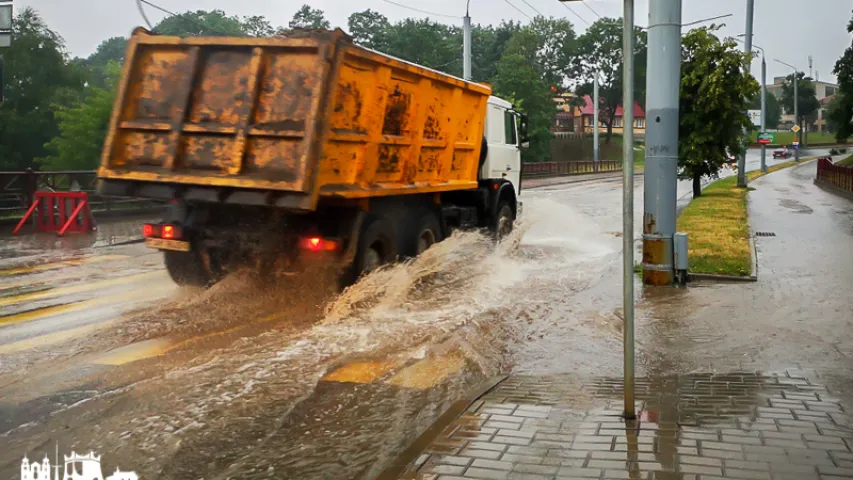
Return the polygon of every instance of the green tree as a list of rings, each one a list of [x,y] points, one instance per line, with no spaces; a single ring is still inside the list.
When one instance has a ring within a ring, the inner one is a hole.
[[[529,25],[530,30],[536,35],[537,42],[536,49],[536,61],[541,67],[546,76],[546,81],[553,86],[562,86],[564,80],[569,73],[572,59],[574,57],[577,39],[573,26],[569,21],[564,19],[546,18],[537,15]]]
[[[682,38],[682,55],[679,115],[679,149],[678,154],[679,178],[693,180],[693,197],[701,196],[701,178],[705,176],[716,177],[723,163],[727,161],[727,151],[734,155],[744,154],[745,148],[743,129],[752,127],[746,111],[750,99],[758,93],[760,87],[757,81],[745,71],[752,57],[740,51],[739,46],[734,40],[721,41],[714,33],[719,27],[711,26],[690,31]],[[653,153],[657,146],[647,144],[647,150]]]
[[[154,33],[163,35],[186,36],[245,36],[244,26],[237,17],[230,17],[220,10],[209,11],[199,10],[195,12],[187,12],[165,18],[153,28]]]
[[[462,33],[460,29],[452,27],[426,19],[416,19],[409,18],[391,25],[387,32],[383,52],[417,64],[459,76],[462,74]]]
[[[622,19],[603,18],[596,21],[578,38],[576,52],[572,60],[571,75],[579,85],[576,93],[580,96],[591,94],[594,75],[599,74],[600,121],[608,127],[605,142],[610,143],[612,135],[612,130],[617,111],[622,102],[623,80],[622,57]],[[639,28],[635,28],[635,81],[634,85],[635,97],[641,105],[645,101],[647,34]]]
[[[556,112],[556,108],[549,85],[545,77],[545,70],[537,61],[539,38],[531,28],[525,27],[516,32],[508,42],[506,50],[497,65],[497,72],[494,85],[496,95],[513,101],[516,108],[528,115],[528,127],[530,147],[522,152],[523,161],[533,162],[546,161],[549,156],[549,144],[552,137],[550,130],[551,123]]]
[[[387,34],[390,27],[390,23],[387,17],[375,11],[369,9],[362,12],[356,12],[350,15],[348,19],[348,26],[349,32],[355,42],[366,47],[382,51],[385,47]]]
[[[121,72],[121,65],[116,62],[111,62],[105,66],[107,81],[104,87],[89,86],[84,100],[72,106],[58,106],[55,112],[55,117],[59,123],[59,134],[46,144],[47,156],[37,160],[43,168],[49,170],[84,170],[97,168],[110,119],[116,93],[116,84]]]
[[[497,72],[497,64],[503,54],[507,44],[512,36],[521,29],[521,24],[513,21],[504,21],[496,27],[475,25],[472,29],[472,80],[480,82],[492,82]]]
[[[771,129],[776,129],[781,122],[781,109],[778,100],[772,92],[768,91],[765,92],[766,112],[767,117],[765,123],[766,128]],[[750,107],[752,109],[759,110],[761,107],[761,98],[760,93],[752,100]]]
[[[323,10],[311,8],[309,5],[305,4],[301,8],[293,17],[289,24],[290,29],[300,28],[309,29],[328,29],[332,27],[329,21],[325,19]]]
[[[5,102],[0,105],[0,168],[7,170],[21,170],[34,166],[33,160],[45,154],[44,144],[59,132],[53,111],[59,106],[75,102],[83,85],[83,72],[68,60],[63,41],[57,33],[51,30],[35,10],[26,7],[13,20],[13,44],[3,52],[5,65]]]
[[[840,141],[845,141],[853,135],[853,43],[845,51],[841,58],[836,62],[833,72],[837,77],[839,85],[839,91],[835,108],[831,107],[829,112],[830,118],[836,130],[836,139]],[[848,33],[853,33],[853,19],[848,24],[847,29]]]
[[[794,121],[805,131],[806,122],[811,123],[816,119],[820,104],[817,98],[815,86],[810,77],[806,77],[804,72],[797,72],[798,84],[798,99],[797,103],[799,117]],[[794,113],[794,86],[793,88],[794,75],[792,74],[787,76],[783,87],[781,104],[787,113]],[[807,135],[803,142],[803,146],[807,146]]]
[[[255,37],[269,37],[274,35],[281,29],[273,27],[265,17],[261,16],[252,16],[248,17],[243,17],[240,21],[242,31],[246,36]]]

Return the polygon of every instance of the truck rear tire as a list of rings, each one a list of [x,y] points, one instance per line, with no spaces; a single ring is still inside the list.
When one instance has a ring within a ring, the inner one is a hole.
[[[207,287],[213,282],[213,278],[206,269],[198,252],[188,252],[164,251],[164,258],[166,267],[170,276],[175,283],[181,286]]]
[[[342,289],[352,285],[362,276],[385,264],[395,262],[398,252],[393,226],[386,220],[374,217],[366,220],[359,235],[356,254],[352,265],[343,274],[339,280],[339,287]]]
[[[413,235],[412,239],[414,243],[412,250],[414,256],[419,256],[434,244],[443,240],[442,230],[437,215],[431,211],[426,211],[421,217],[418,222],[418,226]]]

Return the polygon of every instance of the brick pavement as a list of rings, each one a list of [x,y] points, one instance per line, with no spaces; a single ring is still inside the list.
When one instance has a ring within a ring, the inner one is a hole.
[[[783,480],[806,479],[829,480],[853,479],[853,421],[837,398],[824,387],[795,371],[774,376],[753,373],[699,374],[637,379],[637,401],[642,414],[636,422],[625,422],[621,417],[622,379],[600,379],[583,384],[570,375],[511,377],[480,399],[433,441],[400,478],[409,479],[666,479],[707,480],[720,478]]]

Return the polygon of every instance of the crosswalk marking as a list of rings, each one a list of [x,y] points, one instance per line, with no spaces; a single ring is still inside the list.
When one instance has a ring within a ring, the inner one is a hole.
[[[16,353],[24,351],[47,347],[90,335],[96,331],[108,328],[117,324],[117,320],[97,323],[29,338],[0,346],[0,355]]]
[[[16,314],[0,317],[0,326],[15,324],[61,314],[73,312],[89,308],[117,302],[130,299],[145,299],[154,296],[160,295],[176,288],[173,284],[162,282],[150,287],[136,291],[130,291],[108,296],[78,302],[59,305],[23,312]]]
[[[107,352],[89,361],[88,363],[99,365],[118,366],[127,364],[136,361],[165,354],[170,342],[166,339],[152,339],[130,344]]]
[[[451,375],[461,370],[465,365],[465,358],[461,353],[453,352],[446,355],[440,356],[429,357],[405,368],[383,383],[394,386],[405,388],[418,389],[422,390],[431,388],[439,384]]]
[[[45,298],[78,293],[97,289],[103,287],[113,286],[125,284],[157,276],[162,276],[165,280],[166,274],[162,271],[155,271],[104,280],[95,282],[89,282],[71,286],[52,289],[46,289],[35,292],[5,297],[0,297],[0,306],[8,305]]]
[[[0,276],[7,276],[33,273],[65,267],[72,266],[78,266],[91,263],[97,263],[125,259],[129,257],[126,255],[99,255],[82,258],[66,260],[8,269],[4,270],[0,270]]]
[[[322,378],[322,381],[348,383],[358,383],[365,384],[372,383],[387,374],[400,365],[401,361],[379,361],[377,362],[358,362],[345,365],[333,371]]]

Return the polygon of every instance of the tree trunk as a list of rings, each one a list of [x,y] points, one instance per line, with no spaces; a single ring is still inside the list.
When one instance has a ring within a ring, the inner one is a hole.
[[[606,137],[605,142],[605,143],[610,145],[612,136],[613,121],[611,118],[611,120],[607,125]]]
[[[694,174],[693,179],[693,198],[696,198],[701,196],[701,175],[697,174]]]

